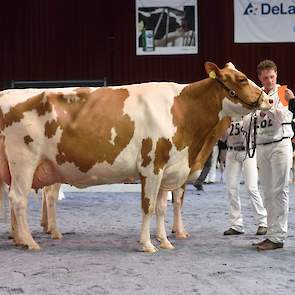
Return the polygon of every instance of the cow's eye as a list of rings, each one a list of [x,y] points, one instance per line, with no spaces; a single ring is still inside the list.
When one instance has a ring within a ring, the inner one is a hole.
[[[244,83],[248,81],[246,77],[242,77],[244,78],[240,78],[237,80],[241,83]]]

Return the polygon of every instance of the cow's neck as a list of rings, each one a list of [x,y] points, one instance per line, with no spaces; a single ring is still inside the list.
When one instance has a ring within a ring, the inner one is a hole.
[[[178,150],[181,150],[188,146],[189,154],[189,161],[190,167],[192,167],[198,154],[200,151],[207,137],[213,135],[210,135],[220,120],[219,115],[222,108],[222,100],[225,96],[225,92],[218,83],[210,79],[207,79],[191,84],[185,87],[179,96],[175,97],[173,108],[172,106],[173,122],[177,129],[175,136],[173,138],[173,142]]]

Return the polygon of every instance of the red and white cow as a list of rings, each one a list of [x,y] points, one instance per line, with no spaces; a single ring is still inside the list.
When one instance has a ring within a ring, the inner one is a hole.
[[[201,81],[185,85],[166,82],[156,82],[96,89],[80,88],[72,90],[57,91],[47,90],[35,95],[21,95],[9,90],[0,93],[0,126],[1,130],[0,149],[0,179],[10,185],[9,196],[16,225],[14,233],[15,244],[25,245],[30,249],[40,249],[38,244],[33,240],[27,221],[27,197],[32,188],[40,188],[57,183],[67,183],[80,187],[109,183],[118,183],[130,178],[140,178],[142,185],[142,201],[143,221],[141,235],[141,241],[144,251],[151,252],[157,251],[150,239],[150,220],[156,206],[157,196],[160,201],[165,191],[180,189],[191,174],[199,174],[213,146],[226,130],[230,121],[230,116],[244,115],[257,108],[266,109],[271,108],[271,99],[243,74],[230,65],[220,70],[215,64],[207,62],[205,68],[210,77]],[[158,200],[158,232],[163,241],[163,247],[171,245],[166,236],[164,224],[164,209]]]

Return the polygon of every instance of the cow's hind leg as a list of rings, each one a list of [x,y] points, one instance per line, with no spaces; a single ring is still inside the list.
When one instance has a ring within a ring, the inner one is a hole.
[[[41,224],[44,228],[44,232],[51,234],[52,239],[61,239],[62,235],[59,230],[57,226],[56,219],[56,204],[58,199],[58,195],[61,184],[55,184],[44,188],[42,192],[42,213]]]
[[[13,211],[12,213],[15,218],[16,222],[16,227],[14,240],[17,245],[19,244],[27,247],[31,250],[39,250],[40,248],[38,244],[34,240],[31,234],[28,223],[27,218],[27,214],[28,198],[30,193],[33,180],[33,176],[36,169],[37,163],[36,155],[32,155],[32,153],[23,151],[23,152],[18,159],[14,154],[14,161],[8,163],[14,163],[9,166],[11,177],[11,184],[9,194],[9,199],[11,203],[11,208]],[[26,160],[30,158],[30,161]]]
[[[34,240],[31,234],[27,220],[27,214],[28,196],[31,189],[27,189],[24,194],[24,190],[20,190],[20,191],[16,189],[12,187],[9,193],[9,197],[11,201],[12,209],[16,220],[17,230],[16,228],[14,239],[16,244],[27,246],[31,250],[39,250],[40,248],[38,244]]]
[[[182,213],[181,213],[183,205],[185,186],[181,187],[181,188],[173,190],[173,212],[174,210],[173,219],[173,223],[172,232],[176,234],[176,238],[183,239],[188,238],[189,234],[184,228],[183,222],[182,219]]]
[[[155,210],[156,204],[156,200],[159,190],[160,185],[162,178],[162,174],[160,175],[146,176],[140,175],[142,187],[142,211],[143,217],[140,242],[141,242],[144,252],[148,252],[153,253],[157,251],[157,248],[152,244],[150,236],[150,225],[152,216]]]
[[[13,240],[17,243],[15,244],[20,244],[20,241],[17,241],[18,234],[17,233],[17,226],[16,217],[14,211],[11,206],[10,204],[9,208],[10,206],[10,228],[9,239],[15,239]],[[10,201],[9,203],[11,203]]]
[[[10,232],[8,237],[9,239],[13,239],[15,244],[18,245],[22,245],[22,242],[19,238],[17,228],[17,223],[15,214],[13,209],[12,208],[11,202],[9,199],[10,220]]]
[[[41,220],[40,224],[43,228],[43,231],[47,233],[48,228],[48,224],[47,209],[46,198],[46,194],[45,190],[46,188],[45,186],[42,190],[42,201],[41,216]]]
[[[156,211],[157,221],[157,238],[160,242],[160,247],[164,249],[174,249],[174,247],[168,239],[167,236],[165,228],[165,220],[167,205],[167,197],[168,191],[165,191],[160,189],[157,199]]]

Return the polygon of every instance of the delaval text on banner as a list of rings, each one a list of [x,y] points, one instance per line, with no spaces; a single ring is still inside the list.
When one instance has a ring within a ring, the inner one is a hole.
[[[257,1],[243,0],[234,0],[234,43],[264,43],[287,42],[295,42],[295,0],[261,0]]]

